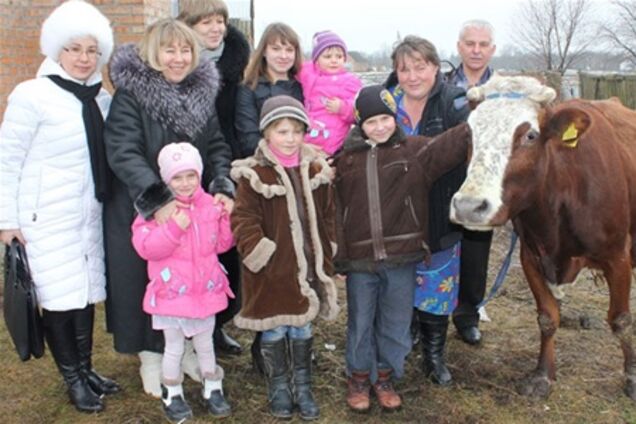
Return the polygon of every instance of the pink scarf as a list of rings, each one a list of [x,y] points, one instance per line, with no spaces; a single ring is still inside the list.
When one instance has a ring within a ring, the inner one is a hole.
[[[267,144],[270,150],[279,164],[286,168],[293,168],[299,166],[300,160],[300,151],[297,152],[290,155],[285,154],[274,148],[273,144]]]

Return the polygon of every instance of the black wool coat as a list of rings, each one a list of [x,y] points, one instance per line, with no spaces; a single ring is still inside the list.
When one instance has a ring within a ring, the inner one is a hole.
[[[107,329],[113,333],[115,349],[121,353],[136,353],[143,350],[161,352],[163,348],[163,335],[151,329],[151,317],[142,310],[142,300],[148,280],[145,262],[134,251],[131,241],[131,225],[136,213],[149,217],[173,197],[159,176],[157,157],[162,147],[173,142],[189,142],[196,146],[203,159],[204,169],[202,184],[211,193],[220,192],[233,195],[233,183],[228,179],[232,152],[222,135],[214,104],[219,85],[218,73],[213,63],[202,63],[179,84],[169,84],[159,72],[152,69],[140,59],[134,45],[124,45],[114,54],[110,67],[110,75],[116,90],[105,125],[105,144],[108,161],[114,175],[112,198],[104,206],[104,219],[107,273]]]
[[[250,51],[250,47],[244,35],[232,25],[228,25],[227,29],[227,33],[224,40],[224,50],[216,65],[220,75],[221,83],[216,102],[216,107],[220,124],[224,137],[229,144],[232,150],[232,155],[234,159],[241,157],[235,129],[236,98],[239,85],[242,79],[244,71],[249,59]]]
[[[256,87],[253,89],[243,83],[238,87],[236,110],[236,127],[238,139],[241,149],[241,154],[245,157],[253,155],[261,138],[259,127],[261,109],[265,101],[271,97],[278,95],[287,95],[299,100],[302,104],[304,100],[301,84],[296,79],[284,80],[280,80],[273,84],[263,77],[258,82]]]

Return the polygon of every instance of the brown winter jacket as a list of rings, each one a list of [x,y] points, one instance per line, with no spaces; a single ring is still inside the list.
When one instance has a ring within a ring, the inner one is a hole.
[[[338,211],[338,254],[336,260],[336,269],[340,272],[360,271],[373,272],[380,261],[390,266],[394,266],[429,258],[430,253],[428,246],[428,196],[431,185],[440,176],[466,159],[471,139],[471,132],[467,124],[461,124],[433,138],[419,136],[405,137],[399,126],[389,140],[374,147],[367,143],[359,127],[353,127],[340,154],[336,158],[336,187]]]
[[[300,174],[305,208],[305,220],[308,224],[314,256],[315,281],[311,286],[307,279],[307,261],[304,250],[304,236],[297,207],[297,201],[290,178],[284,168],[276,162],[265,141],[261,140],[254,155],[246,159],[234,161],[231,176],[238,184],[234,209],[231,216],[232,229],[242,261],[242,308],[234,320],[238,327],[258,331],[263,331],[282,325],[302,326],[313,320],[318,314],[325,319],[334,319],[338,312],[336,287],[332,278],[333,272],[332,258],[335,251],[335,210],[331,178],[332,172],[323,155],[314,148],[306,145],[301,148]]]

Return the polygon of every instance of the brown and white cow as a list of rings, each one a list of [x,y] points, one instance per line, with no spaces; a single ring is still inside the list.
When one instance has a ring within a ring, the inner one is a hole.
[[[537,368],[521,383],[522,394],[546,397],[556,377],[555,354],[555,332],[559,325],[559,306],[549,286],[572,282],[583,267],[601,269],[608,283],[610,295],[608,322],[620,342],[623,353],[627,395],[636,401],[636,361],[631,341],[631,318],[629,302],[632,269],[635,263],[636,217],[636,112],[623,107],[618,100],[595,101],[573,100],[551,107],[547,106],[555,97],[555,92],[532,78],[495,76],[486,85],[469,90],[468,99],[479,103],[468,119],[473,135],[473,153],[466,180],[452,200],[451,219],[471,229],[488,230],[511,219],[521,241],[521,260],[524,272],[536,301],[541,338],[541,348]]]

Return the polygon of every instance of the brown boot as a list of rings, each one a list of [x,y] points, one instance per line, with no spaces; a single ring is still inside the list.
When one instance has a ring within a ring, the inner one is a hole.
[[[360,412],[365,412],[369,410],[370,404],[370,390],[371,386],[369,378],[369,372],[352,372],[348,380],[347,404],[353,411]]]
[[[378,370],[378,378],[376,382],[372,387],[380,405],[383,409],[389,411],[399,409],[401,406],[401,399],[392,386],[391,377],[392,370],[388,369]]]

